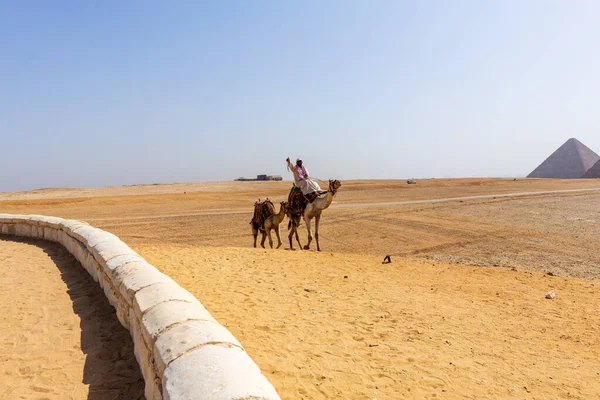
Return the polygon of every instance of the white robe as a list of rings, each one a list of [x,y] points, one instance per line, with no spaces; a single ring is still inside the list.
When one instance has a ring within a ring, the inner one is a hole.
[[[305,178],[300,175],[295,166],[292,166],[292,171],[294,175],[294,179],[295,183],[301,190],[304,195],[306,195],[310,193],[322,191],[318,184],[308,177]],[[308,171],[305,169],[308,176]]]

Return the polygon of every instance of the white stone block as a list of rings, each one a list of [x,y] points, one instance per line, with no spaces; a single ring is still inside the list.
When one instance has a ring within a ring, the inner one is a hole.
[[[145,262],[143,258],[134,252],[133,254],[126,254],[117,256],[111,259],[106,262],[105,269],[108,274],[112,274],[112,271],[121,266],[129,263],[136,262]]]
[[[43,240],[45,239],[44,234],[45,236],[44,230],[45,232],[45,227],[43,226],[38,225],[37,227],[36,225],[36,237]]]
[[[101,288],[104,289],[104,287],[108,285],[108,286],[112,285],[112,282],[110,277],[109,277],[103,272],[101,266],[98,272],[98,282]]]
[[[141,325],[142,333],[148,347],[153,346],[155,341],[159,334],[167,328],[172,327],[176,324],[192,320],[198,320],[216,322],[207,310],[199,303],[190,303],[178,301],[170,301],[161,303],[150,309],[143,315]]]
[[[250,399],[281,400],[274,388],[262,374],[258,367],[243,350],[237,347],[226,347],[215,345],[208,345],[183,355],[171,363],[165,370],[162,378],[163,388],[163,399],[170,400],[209,399],[215,400]]]
[[[10,224],[14,223],[14,214],[0,214],[0,224]]]
[[[88,248],[92,248],[89,242],[94,242],[105,241],[109,240],[114,239],[114,235],[112,235],[100,229],[87,225],[79,225],[70,230],[69,234],[73,237],[85,244]]]
[[[55,228],[49,227],[45,227],[44,230],[44,239],[49,241],[56,242],[57,240],[57,231]]]
[[[40,215],[31,214],[27,216],[29,220],[31,225],[41,226],[45,217],[46,216]]]
[[[8,223],[17,224],[15,223],[20,223],[24,221],[25,215],[17,214],[1,214],[3,215],[2,220]]]
[[[119,306],[116,310],[117,317],[120,322],[125,329],[130,330],[129,320],[130,320],[129,316],[131,312],[131,310],[130,306],[125,303],[124,304],[124,305]]]
[[[103,290],[110,304],[115,308],[116,314],[118,319],[121,323],[126,329],[130,330],[129,321],[130,306],[126,303],[118,291],[114,289],[113,285],[105,284]]]
[[[99,278],[98,275],[100,272],[100,268],[101,268],[94,258],[91,254],[87,253],[82,263],[83,266],[90,275],[91,275],[95,282],[99,282]]]
[[[83,268],[91,275],[90,271],[89,270],[89,252],[85,252],[83,255],[82,259],[80,262]]]
[[[101,274],[100,276],[104,283],[102,288],[104,292],[106,297],[111,305],[117,310],[120,306],[127,306],[127,304],[122,302],[122,296],[118,292],[113,286],[110,281],[111,280],[105,276],[107,275]]]
[[[120,239],[115,235],[111,233],[98,229],[96,229],[96,232],[90,236],[87,240],[87,244],[90,249],[94,248],[102,243],[111,242],[120,242]]]
[[[31,216],[29,215],[16,215],[14,219],[14,223],[32,225],[31,220]]]
[[[83,262],[89,253],[87,248],[80,242],[79,241],[74,239],[73,241],[72,248],[73,252],[71,253],[80,263],[84,263]]]
[[[49,229],[44,226],[38,226],[38,235],[40,239],[45,240],[49,240],[47,239],[46,238],[46,229]]]
[[[74,255],[78,249],[79,244],[78,243],[77,239],[70,237],[70,239],[66,242],[66,246],[65,247],[68,251],[70,254]]]
[[[59,224],[64,220],[62,218],[47,216],[39,216],[37,219],[38,225],[46,227],[51,227],[57,229]]]
[[[82,226],[89,226],[88,224],[82,221],[74,220],[63,219],[59,224],[60,229],[68,233],[72,232],[72,230]]]
[[[38,237],[43,240],[47,240],[46,237],[46,232],[45,232],[47,228],[44,226],[40,226],[42,225],[38,226]]]
[[[15,225],[11,223],[4,223],[0,225],[0,233],[7,235],[15,235]]]
[[[119,289],[122,294],[130,305],[132,305],[134,296],[137,291],[148,286],[159,283],[175,283],[171,278],[163,274],[151,265],[144,261],[129,263],[117,268],[113,272],[114,283],[119,285]]]
[[[24,236],[31,238],[32,238],[36,237],[34,235],[33,229],[34,231],[35,226],[31,224],[27,221],[26,223],[24,220],[24,222],[20,224],[27,227],[26,228],[21,228],[26,230],[24,231],[27,231],[27,234],[23,235]]]
[[[59,237],[59,242],[68,252],[68,247],[69,243],[71,243],[72,238],[70,238],[67,234],[67,238],[61,237],[60,239]]]
[[[92,226],[80,223],[70,225],[69,235],[83,242],[87,243],[90,235],[97,234],[102,231]]]
[[[125,255],[136,255],[136,253],[124,243],[117,238],[112,240],[99,243],[91,247],[91,251],[96,255],[99,262],[102,266],[105,266],[107,261],[118,256]]]
[[[226,346],[235,346],[242,348],[241,344],[238,341],[226,328],[215,322],[203,321],[188,321],[169,328],[158,336],[154,346],[154,351],[155,367],[159,376],[162,376],[164,370],[172,361],[192,350],[210,344],[218,344]]]
[[[28,215],[24,214],[19,214],[14,216],[14,223],[25,223],[28,221],[29,217]]]
[[[8,226],[7,233],[7,234],[15,236],[17,234],[16,232],[16,228],[17,224],[11,224]]]
[[[42,234],[42,238],[43,236],[43,228],[42,228],[36,225],[31,224],[30,226],[31,228],[31,232],[30,237],[32,238],[39,239],[40,237],[40,228],[41,228]]]
[[[153,357],[151,351],[145,343],[141,331],[139,321],[134,317],[132,312],[130,316],[131,335],[134,343],[134,352],[145,382],[145,394],[146,400],[161,400],[162,398],[161,393],[163,388],[159,388],[162,384],[154,369],[153,362]]]
[[[26,237],[31,237],[31,225],[30,225],[23,223],[19,223],[17,224],[16,225],[15,232],[17,236]]]
[[[189,292],[178,285],[174,282],[166,282],[162,283],[156,283],[139,290],[134,294],[132,307],[138,319],[140,320],[145,312],[152,307],[164,302],[172,300],[185,301],[192,303],[199,303],[199,301]]]
[[[66,248],[66,242],[67,244],[69,240],[72,240],[72,238],[65,232],[61,230],[60,230],[58,231],[57,232],[57,242],[61,244],[62,246]]]
[[[33,214],[27,214],[22,217],[22,219],[23,221],[21,222],[29,224],[30,226],[37,225],[36,218],[41,216]]]
[[[130,330],[129,319],[130,310],[130,306],[125,302],[117,291],[109,284],[105,284],[103,288],[106,297],[111,305],[115,310],[115,312],[119,321],[126,329]]]
[[[63,247],[65,247],[70,254],[73,254],[77,248],[78,244],[76,243],[78,243],[77,239],[74,238],[68,235],[66,235],[63,244],[62,242]]]

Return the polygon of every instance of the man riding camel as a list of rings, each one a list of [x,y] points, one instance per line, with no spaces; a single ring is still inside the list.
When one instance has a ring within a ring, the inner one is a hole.
[[[303,164],[302,158],[297,158],[295,167],[291,162],[289,156],[286,160],[288,165],[288,169],[294,174],[294,181],[296,186],[299,187],[304,195],[307,195],[311,193],[316,193],[320,195],[327,193],[327,191],[323,191],[318,184],[311,179],[306,168]]]

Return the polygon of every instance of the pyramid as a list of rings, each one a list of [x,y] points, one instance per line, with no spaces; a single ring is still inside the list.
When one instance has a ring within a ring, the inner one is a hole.
[[[600,178],[600,161],[597,161],[583,176],[583,178]]]
[[[528,176],[528,178],[548,178],[571,179],[581,178],[590,168],[600,160],[599,156],[575,138],[570,138],[533,171]]]

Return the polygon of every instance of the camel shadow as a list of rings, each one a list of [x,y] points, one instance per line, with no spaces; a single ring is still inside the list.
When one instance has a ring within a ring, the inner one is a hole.
[[[67,288],[72,303],[73,311],[80,317],[81,341],[81,350],[86,356],[82,383],[89,385],[88,400],[144,399],[144,381],[133,351],[133,342],[127,330],[119,323],[114,310],[106,298],[103,291],[73,256],[59,244],[33,239],[8,239],[23,242],[40,247],[55,263]]]

